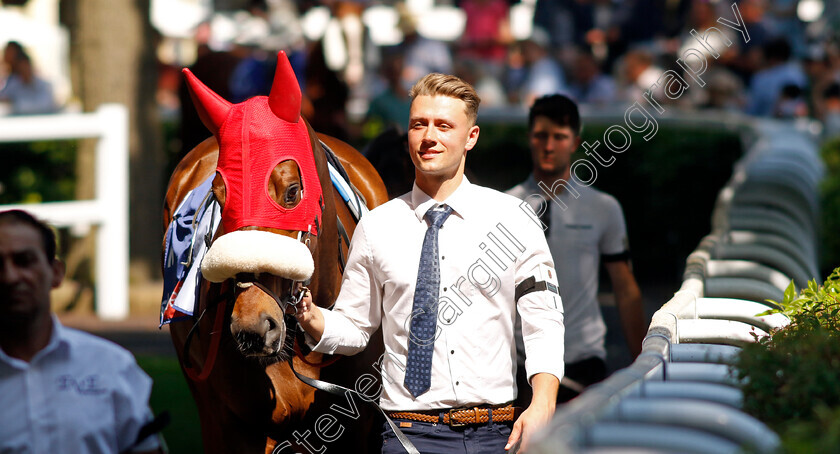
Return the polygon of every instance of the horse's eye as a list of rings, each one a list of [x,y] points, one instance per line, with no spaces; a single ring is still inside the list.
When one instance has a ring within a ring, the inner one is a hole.
[[[295,204],[299,199],[300,188],[298,184],[292,184],[287,187],[284,197],[284,202],[289,205]]]

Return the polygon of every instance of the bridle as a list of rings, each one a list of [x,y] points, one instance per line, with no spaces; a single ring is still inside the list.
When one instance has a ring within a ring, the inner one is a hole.
[[[295,317],[296,307],[304,296],[309,281],[289,280],[289,290],[283,298],[258,280],[256,276],[251,280],[238,275],[232,278],[227,290],[220,293],[216,299],[210,301],[201,311],[187,335],[183,347],[183,365],[188,376],[195,381],[203,381],[207,379],[215,363],[224,322],[227,299],[236,299],[236,290],[254,286],[273,299],[284,315],[284,322],[286,329],[286,337],[291,337],[294,342],[294,353],[306,364],[317,367],[323,367],[337,360],[337,356],[330,360],[319,364],[314,364],[306,360],[296,342],[297,322]],[[202,369],[199,373],[190,363],[189,352],[191,342],[201,321],[208,309],[217,306],[217,310],[211,334],[210,349]],[[298,231],[298,238],[312,253],[310,232]],[[208,241],[208,249],[211,242]]]

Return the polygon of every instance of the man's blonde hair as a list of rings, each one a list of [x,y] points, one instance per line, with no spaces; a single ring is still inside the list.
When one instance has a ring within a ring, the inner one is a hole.
[[[446,96],[462,100],[465,104],[465,113],[472,123],[475,124],[477,117],[477,113],[480,102],[480,99],[475,90],[470,84],[455,76],[438,73],[430,73],[418,81],[410,90],[409,95],[412,100],[419,96]]]

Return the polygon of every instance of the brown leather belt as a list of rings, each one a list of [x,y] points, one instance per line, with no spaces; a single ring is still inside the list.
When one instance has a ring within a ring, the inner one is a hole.
[[[395,419],[404,419],[430,423],[437,423],[441,422],[452,427],[460,427],[473,424],[485,424],[489,422],[492,414],[492,422],[510,422],[515,420],[515,408],[511,405],[499,407],[484,407],[462,408],[443,410],[436,412],[389,412],[388,416]]]

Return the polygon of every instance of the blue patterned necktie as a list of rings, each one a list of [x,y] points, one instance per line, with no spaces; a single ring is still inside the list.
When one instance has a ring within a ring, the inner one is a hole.
[[[414,298],[409,332],[407,362],[404,384],[415,398],[430,389],[431,373],[431,367],[438,309],[438,301],[440,282],[440,271],[438,253],[438,231],[452,212],[452,208],[444,205],[443,210],[436,210],[434,206],[426,212],[425,218],[430,222],[423,243]]]

